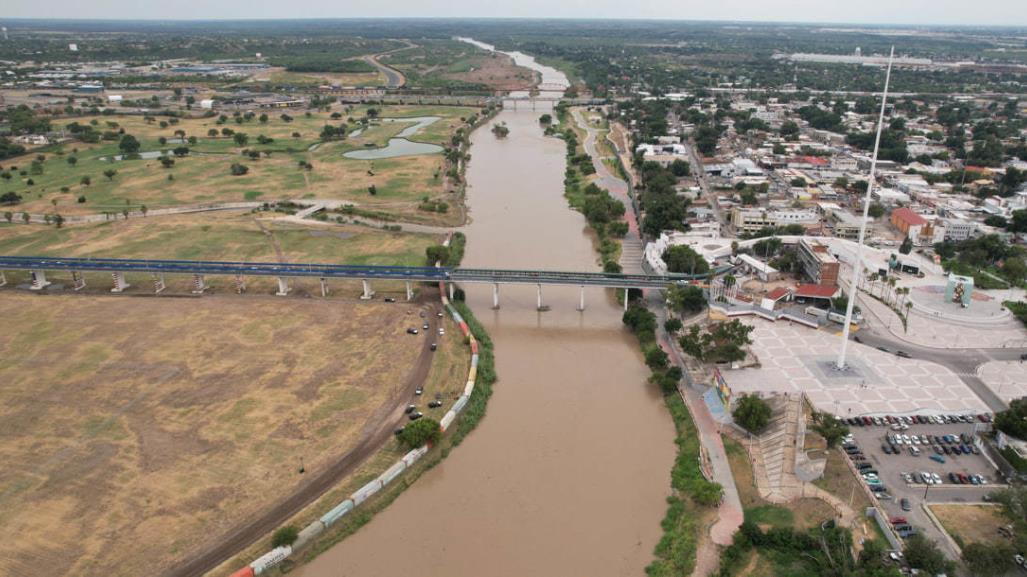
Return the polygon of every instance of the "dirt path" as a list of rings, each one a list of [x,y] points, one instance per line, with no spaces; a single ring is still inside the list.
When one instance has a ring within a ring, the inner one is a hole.
[[[267,237],[269,242],[276,253],[276,257],[279,263],[286,263],[287,261],[284,256],[284,253],[279,242],[271,230],[265,227],[259,219],[253,218],[254,221],[263,234]]]
[[[417,387],[423,384],[429,375],[433,356],[430,350],[430,338],[423,341],[421,354],[407,378],[402,392],[376,409],[364,426],[358,444],[325,469],[311,476],[306,484],[264,513],[240,523],[223,535],[214,537],[215,545],[191,555],[190,559],[160,574],[164,577],[200,577],[258,540],[269,534],[284,522],[307,506],[359,468],[391,439],[394,430],[404,417],[403,411]],[[429,292],[423,308],[429,311],[425,321],[432,325],[426,334],[433,334],[439,321],[435,313],[441,310],[436,302],[437,293]]]

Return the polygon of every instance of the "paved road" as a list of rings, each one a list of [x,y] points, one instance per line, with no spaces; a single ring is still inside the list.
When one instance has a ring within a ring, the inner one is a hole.
[[[362,60],[375,67],[386,76],[387,88],[394,89],[403,87],[406,83],[406,78],[400,71],[384,64],[380,62],[379,58],[389,54],[408,49],[417,47],[417,45],[406,41],[407,46],[374,55],[367,55],[362,57]]]
[[[1027,348],[1003,348],[943,349],[926,347],[900,340],[889,333],[875,328],[864,328],[853,335],[853,339],[859,339],[862,343],[870,346],[887,348],[890,352],[904,351],[910,354],[913,358],[927,360],[949,368],[993,411],[1003,411],[1007,406],[976,374],[977,367],[989,361],[998,361],[1019,360],[1021,354],[1027,353]]]

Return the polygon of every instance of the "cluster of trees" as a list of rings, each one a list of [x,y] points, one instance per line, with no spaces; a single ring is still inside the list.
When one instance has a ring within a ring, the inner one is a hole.
[[[690,274],[702,274],[709,271],[709,265],[705,259],[695,251],[688,246],[684,245],[670,246],[663,252],[662,259],[666,264],[669,272],[673,273]]]
[[[906,165],[911,159],[905,141],[905,132],[890,128],[882,130],[880,142],[879,159],[889,160]],[[874,131],[867,132],[849,133],[846,137],[846,143],[857,148],[868,151],[873,151],[876,135]]]
[[[645,188],[641,197],[641,204],[645,212],[642,229],[645,234],[656,237],[666,230],[688,230],[685,221],[689,204],[688,200],[676,194],[675,188],[678,176],[673,165],[665,168],[656,162],[646,161],[641,163],[639,171]],[[676,169],[679,172],[691,170],[679,164]]]
[[[755,523],[746,520],[734,537],[732,544],[723,551],[717,577],[733,577],[750,558],[750,552],[754,549],[766,555],[776,567],[774,574],[833,577],[902,577],[899,569],[887,560],[885,546],[876,540],[869,540],[865,542],[858,558],[853,557],[851,532],[846,528],[837,527],[833,524],[807,530],[774,527],[764,531]],[[933,575],[941,572],[929,572]]]
[[[346,124],[341,124],[340,126],[336,127],[329,124],[325,124],[320,132],[319,137],[324,141],[340,140],[346,137]]]
[[[498,138],[504,138],[508,136],[510,131],[508,127],[505,122],[501,122],[496,124],[492,128],[492,133]]]
[[[5,137],[0,137],[0,159],[4,159],[20,155],[25,152],[25,148],[19,144],[15,144]]]
[[[686,333],[679,338],[679,344],[684,352],[704,362],[725,363],[743,360],[746,355],[744,346],[752,344],[750,334],[755,327],[745,325],[736,319],[729,322],[716,323],[702,329],[697,325],[692,325]]]
[[[671,364],[668,356],[657,343],[656,332],[658,325],[656,317],[653,313],[640,304],[631,305],[623,315],[622,320],[636,336],[639,341],[647,365],[651,371],[650,381],[658,385],[665,394],[671,394],[675,392],[678,383],[683,376],[680,368]]]
[[[399,442],[409,449],[415,449],[427,444],[435,444],[441,436],[441,430],[440,423],[436,420],[429,417],[424,417],[405,426],[398,436]]]
[[[1002,283],[998,283],[990,276],[979,271],[991,271],[990,274],[999,275],[1011,283],[1018,284],[1027,279],[1027,251],[1022,247],[1006,243],[997,235],[987,235],[959,242],[945,241],[934,244],[934,250],[942,259],[946,269],[956,273],[974,277],[976,284],[983,288],[1006,288]],[[1027,211],[1017,211],[1007,225],[1006,229],[1011,232],[1027,232]]]
[[[692,285],[678,286],[680,285],[672,285],[667,292],[667,300],[671,309],[678,314],[692,314],[703,310],[706,305],[706,295],[700,287]]]

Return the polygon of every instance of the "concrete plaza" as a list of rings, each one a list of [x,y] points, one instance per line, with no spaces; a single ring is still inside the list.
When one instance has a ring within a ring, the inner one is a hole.
[[[760,361],[760,367],[737,370],[723,370],[723,374],[734,394],[772,392],[805,393],[816,408],[844,417],[857,415],[967,413],[989,412],[987,408],[956,374],[947,368],[931,362],[904,358],[853,342],[849,342],[849,372],[837,372],[833,367],[840,345],[840,339],[834,332],[754,318],[742,321],[754,326],[752,351]]]
[[[1000,398],[1007,403],[1014,399],[1021,398],[1027,396],[1027,362],[1017,361],[992,361],[978,367],[977,372],[980,379]]]

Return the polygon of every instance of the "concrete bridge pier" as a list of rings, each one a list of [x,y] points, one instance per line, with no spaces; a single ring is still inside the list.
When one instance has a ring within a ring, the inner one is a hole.
[[[625,288],[624,291],[624,309],[625,313],[628,309],[629,301],[629,290],[631,289]]]
[[[241,294],[245,291],[246,287],[244,278],[240,275],[236,275],[234,282],[237,294]]]
[[[290,291],[290,287],[288,285],[288,281],[287,277],[277,277],[278,287],[278,291],[276,292],[276,296],[287,296]],[[324,284],[322,284],[322,293],[325,289]]]
[[[493,309],[497,311],[500,307],[499,300],[499,284],[495,283],[493,286]]]
[[[203,294],[207,287],[203,275],[198,274],[194,274],[193,283],[193,287],[192,294]]]
[[[540,282],[537,286],[537,310],[541,311],[544,310],[543,304],[542,289]]]
[[[5,286],[7,283],[5,275],[3,271],[0,271],[0,287]]]
[[[112,272],[112,278],[114,283],[114,287],[111,290],[112,293],[120,293],[125,291],[130,285],[126,282],[124,277],[124,273],[120,272]]]
[[[78,291],[84,289],[86,285],[84,278],[82,274],[76,271],[72,271],[73,286],[73,290]]]
[[[368,300],[372,299],[375,293],[371,288],[369,281],[365,280],[362,280],[362,284],[363,292],[360,298],[363,300]]]
[[[455,285],[451,282],[447,283],[450,303],[454,300],[455,290]]]
[[[165,281],[164,274],[159,274],[153,273],[152,277],[154,289],[154,294],[159,294],[166,289],[166,285]]]
[[[322,297],[327,297],[328,295],[327,280],[324,276],[319,279],[320,280],[320,284]]]
[[[30,272],[31,276],[31,283],[30,290],[41,290],[52,283],[47,281],[44,270],[34,270]]]
[[[580,285],[579,304],[577,310],[580,311],[585,311],[585,287]]]
[[[414,294],[411,282],[406,282],[405,284],[406,296],[406,300],[411,302],[412,298],[413,300]]]

